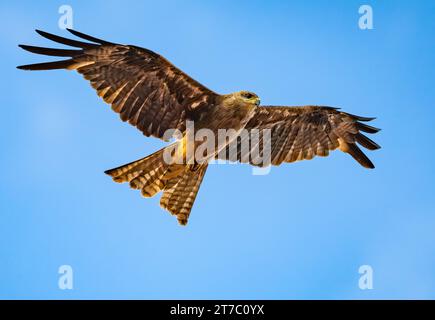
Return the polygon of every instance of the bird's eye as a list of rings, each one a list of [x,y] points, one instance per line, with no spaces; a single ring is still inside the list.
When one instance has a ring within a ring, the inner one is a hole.
[[[247,99],[250,99],[254,96],[250,93],[245,93],[244,92],[243,97]]]

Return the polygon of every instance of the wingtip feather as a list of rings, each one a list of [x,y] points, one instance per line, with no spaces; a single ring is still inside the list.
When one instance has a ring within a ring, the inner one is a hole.
[[[75,36],[89,41],[103,45],[114,45],[115,43],[110,42],[94,37],[83,33],[70,28],[67,28],[66,30]]]
[[[74,47],[78,47],[84,49],[90,48],[94,48],[99,45],[92,43],[84,42],[70,39],[53,34],[37,29],[35,29],[36,32],[43,37],[52,41],[66,45]]]
[[[68,69],[68,68],[73,62],[74,61],[70,59],[68,60],[63,60],[51,62],[41,63],[32,64],[17,66],[18,69],[25,70],[30,70],[34,71],[39,70],[47,70],[64,69]]]
[[[375,167],[373,163],[371,161],[362,151],[357,145],[353,143],[349,143],[348,145],[348,149],[346,152],[350,154],[359,164],[368,169],[374,169]]]
[[[356,122],[356,127],[357,125],[358,130],[368,133],[373,134],[378,132],[382,130],[379,128],[374,127],[369,125],[358,122]]]

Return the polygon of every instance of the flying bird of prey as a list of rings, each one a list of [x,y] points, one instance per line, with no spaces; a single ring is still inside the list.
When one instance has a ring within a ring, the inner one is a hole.
[[[220,151],[229,149],[230,143],[241,146],[241,132],[268,129],[270,133],[269,149],[270,155],[270,164],[274,165],[328,155],[331,150],[338,149],[350,155],[364,168],[375,168],[372,163],[361,150],[356,143],[372,151],[381,147],[360,132],[374,134],[380,130],[362,122],[375,119],[348,114],[332,107],[316,106],[287,107],[283,106],[261,106],[257,95],[248,91],[220,95],[207,88],[184,73],[159,54],[145,48],[109,42],[69,29],[70,33],[86,41],[73,40],[37,30],[40,35],[55,42],[75,48],[59,49],[20,45],[25,50],[38,54],[68,58],[58,61],[18,66],[24,70],[47,70],[60,69],[75,70],[84,76],[101,97],[119,114],[121,119],[138,128],[144,135],[164,139],[166,130],[177,129],[183,136],[175,142],[176,148],[186,160],[186,146],[188,142],[186,121],[193,121],[196,131],[205,128],[217,133],[218,129],[233,129],[233,133],[222,143],[218,143],[207,161],[199,163],[179,163],[164,161],[166,147],[148,156],[105,172],[117,182],[128,182],[132,188],[141,190],[143,196],[150,197],[162,191],[161,206],[177,217],[181,226],[186,224],[210,159],[229,159],[228,153]],[[250,143],[243,152],[238,149],[234,160],[260,166],[267,165],[254,161],[253,153],[263,151],[260,143]]]

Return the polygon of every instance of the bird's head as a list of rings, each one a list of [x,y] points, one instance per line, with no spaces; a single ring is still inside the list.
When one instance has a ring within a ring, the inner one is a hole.
[[[260,104],[260,100],[258,96],[254,93],[247,91],[241,91],[226,95],[224,97],[227,102],[227,104],[232,106],[236,105],[240,106],[241,105],[248,105],[259,106]]]
[[[235,93],[234,92],[235,97],[240,101],[248,104],[252,104],[256,106],[259,106],[260,104],[260,100],[258,96],[254,93],[249,91],[240,91]]]

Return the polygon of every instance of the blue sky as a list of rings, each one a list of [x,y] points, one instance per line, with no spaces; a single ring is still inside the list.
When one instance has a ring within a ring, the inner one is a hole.
[[[32,30],[38,28],[62,35],[68,34],[58,28],[58,9],[64,1],[0,3],[2,57],[1,61],[2,113],[0,133],[2,180],[0,187],[0,298],[66,299],[77,298],[141,298],[338,299],[435,298],[435,241],[434,164],[435,72],[434,63],[435,5],[434,1],[263,1],[185,1],[181,2],[111,1],[72,1],[74,29],[112,41],[138,45],[157,51],[200,82],[222,94],[244,89],[256,92],[265,104],[297,105],[316,104],[338,106],[351,113],[378,117],[374,125],[384,129],[373,138],[384,148],[368,154],[376,166],[375,170],[365,170],[345,154],[334,152],[331,157],[274,167],[269,175],[253,176],[248,165],[210,165],[186,228],[178,226],[175,219],[158,206],[159,198],[145,199],[136,191],[112,182],[102,171],[149,154],[163,146],[163,142],[143,137],[139,131],[118,119],[78,74],[62,71],[30,73],[15,69],[16,65],[42,61],[45,57],[33,56],[19,49],[16,44],[49,45]],[[74,273],[74,290],[60,290],[58,286],[58,267],[70,264]],[[373,7],[374,30],[360,30],[358,8],[365,3]],[[373,269],[373,290],[361,290],[358,286],[360,265],[370,265]]]

